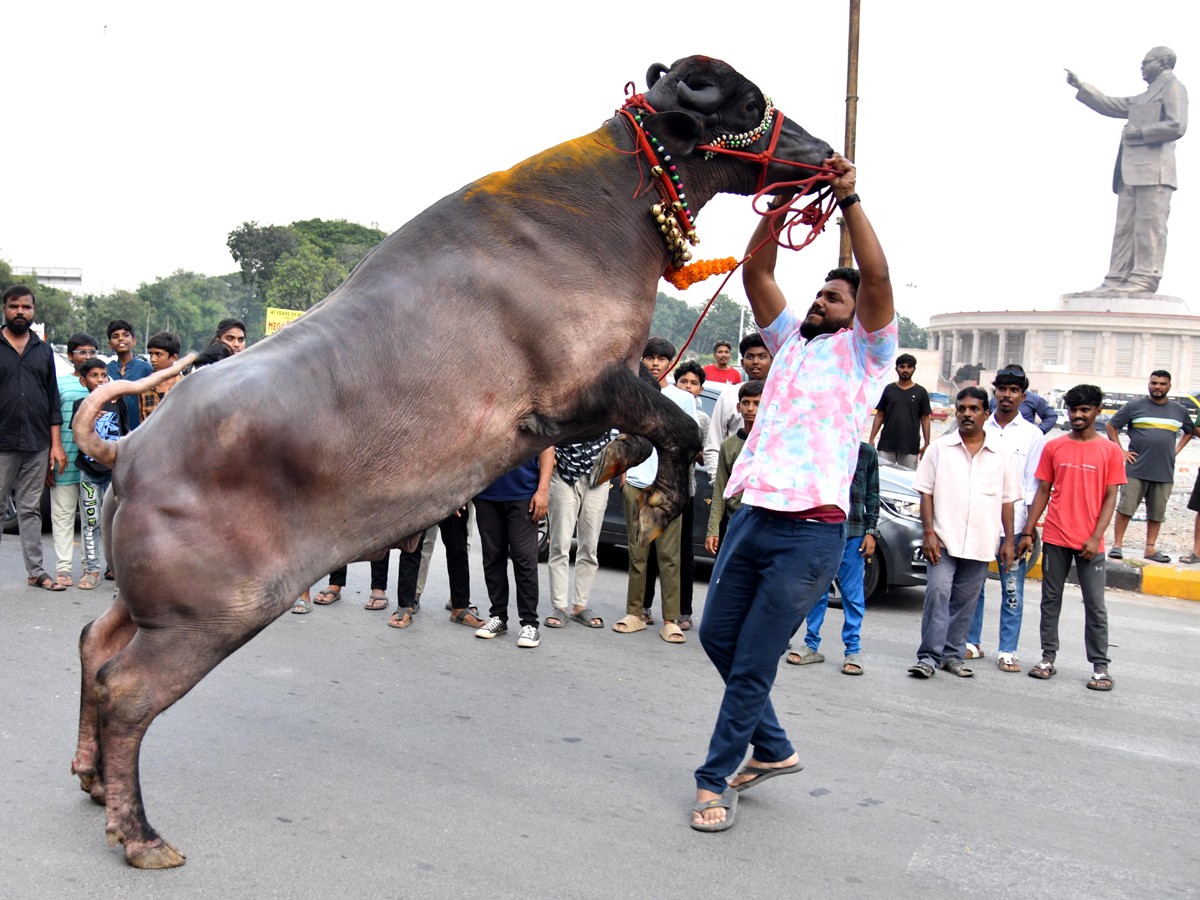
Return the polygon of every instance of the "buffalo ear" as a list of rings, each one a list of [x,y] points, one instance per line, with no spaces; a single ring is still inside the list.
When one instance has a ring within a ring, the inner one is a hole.
[[[683,111],[671,110],[652,114],[643,120],[643,127],[649,132],[673,154],[687,155],[693,151],[703,133],[704,121],[700,116]]]
[[[647,71],[646,75],[647,89],[651,88],[655,85],[662,75],[669,71],[669,67],[660,63],[653,63]]]

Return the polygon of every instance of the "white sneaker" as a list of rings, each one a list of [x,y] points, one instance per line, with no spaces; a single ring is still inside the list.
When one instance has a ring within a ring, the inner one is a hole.
[[[485,625],[479,628],[475,633],[476,638],[491,639],[507,632],[507,625],[503,620],[496,616],[492,616]]]
[[[535,648],[539,646],[540,642],[540,635],[537,628],[531,625],[525,625],[520,630],[517,642],[517,646],[521,648]]]
[[[979,659],[984,657],[985,655],[980,645],[967,642],[965,646],[965,650],[964,659]]]

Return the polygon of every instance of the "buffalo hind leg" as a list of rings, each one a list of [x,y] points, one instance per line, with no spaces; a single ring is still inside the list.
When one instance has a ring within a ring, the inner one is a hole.
[[[688,473],[701,447],[701,438],[696,420],[687,416],[675,403],[662,395],[657,383],[642,365],[640,378],[624,368],[610,370],[597,380],[587,398],[601,401],[614,425],[625,433],[609,444],[599,457],[593,471],[593,483],[600,483],[648,457],[643,437],[658,451],[658,469],[655,482],[639,496],[637,533],[629,536],[631,541],[646,542],[653,541],[689,502]]]
[[[129,642],[137,630],[129,615],[128,609],[118,594],[110,608],[82,630],[80,638],[81,686],[79,727],[77,748],[71,764],[71,772],[79,777],[81,788],[99,805],[105,805],[105,791],[99,729],[99,720],[96,690],[96,675],[101,666],[117,655]]]
[[[127,862],[138,868],[165,868],[183,865],[185,857],[153,829],[145,814],[140,786],[139,763],[141,745],[150,722],[184,695],[246,639],[246,635],[215,634],[171,626],[150,630],[142,629],[117,656],[99,669],[96,680],[106,795],[106,831],[110,844],[123,843]]]

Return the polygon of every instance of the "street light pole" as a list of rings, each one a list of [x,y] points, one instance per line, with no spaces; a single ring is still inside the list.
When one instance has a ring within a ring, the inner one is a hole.
[[[847,69],[847,86],[844,147],[843,155],[852,162],[855,161],[858,88],[859,33],[860,17],[860,0],[849,0],[849,27]],[[849,235],[844,222],[840,220],[840,239],[839,266],[853,266],[853,261]]]

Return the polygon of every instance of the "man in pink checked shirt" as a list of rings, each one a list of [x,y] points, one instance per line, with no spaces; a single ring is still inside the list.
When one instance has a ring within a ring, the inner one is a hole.
[[[769,695],[786,644],[836,574],[844,545],[844,528],[859,442],[871,409],[889,377],[898,337],[886,257],[855,192],[855,167],[837,153],[824,163],[839,173],[832,183],[860,270],[841,268],[830,272],[803,319],[790,308],[774,276],[778,246],[772,241],[756,252],[743,269],[744,287],[762,337],[774,356],[755,424],[726,486],[725,497],[742,491],[742,505],[732,517],[713,572],[700,631],[702,645],[726,684],[706,761],[695,773],[697,790],[691,826],[700,831],[723,831],[733,824],[738,793],[774,776],[800,771],[798,756],[775,715]],[[768,236],[770,224],[764,217],[749,242],[752,250]],[[755,750],[741,773],[737,770],[751,744]]]

